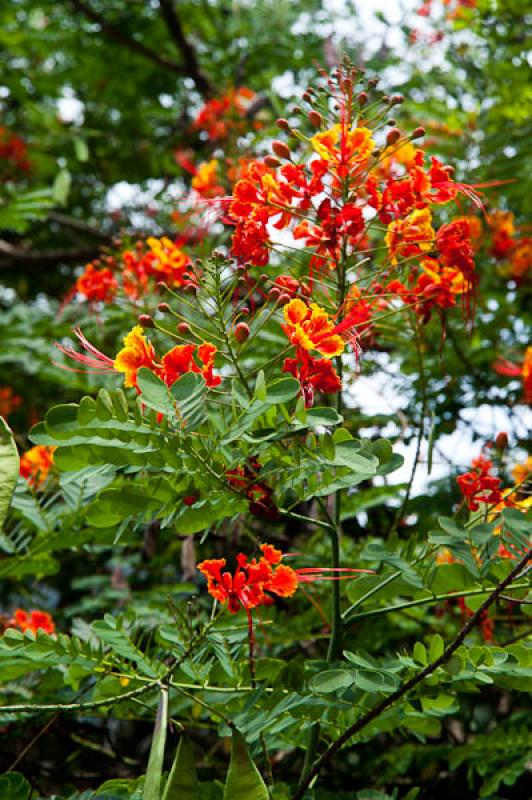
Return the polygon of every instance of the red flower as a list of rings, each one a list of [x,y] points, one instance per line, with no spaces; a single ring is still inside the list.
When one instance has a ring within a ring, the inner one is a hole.
[[[55,630],[55,624],[50,614],[39,610],[32,610],[29,613],[19,608],[14,613],[12,619],[8,622],[8,627],[14,627],[19,629],[23,632],[28,631],[35,633],[40,630],[50,635],[54,634]]]
[[[521,377],[523,382],[523,392],[525,403],[532,404],[532,345],[526,349],[522,365],[517,364],[506,359],[500,358],[493,364],[493,369],[499,374],[514,377]]]
[[[20,459],[20,475],[27,480],[30,486],[37,488],[43,484],[53,466],[53,455],[55,447],[41,445],[37,445],[24,452]]]
[[[161,376],[168,386],[172,386],[175,381],[185,373],[192,372],[203,376],[208,387],[218,386],[221,382],[221,377],[213,375],[214,358],[217,351],[216,346],[210,343],[204,343],[198,347],[192,344],[176,346],[162,357]],[[194,357],[197,356],[197,362]]]
[[[77,280],[75,286],[75,291],[84,296],[90,302],[102,302],[107,303],[112,302],[116,294],[118,287],[118,283],[112,271],[107,268],[98,271],[90,262],[86,267],[84,272]]]
[[[341,390],[341,381],[333,365],[330,360],[314,358],[301,349],[299,358],[286,358],[283,365],[283,371],[292,374],[301,383],[301,391],[307,408],[312,407],[315,393],[334,394]]]
[[[262,555],[257,559],[250,560],[243,554],[237,555],[237,566],[234,572],[222,571],[226,565],[226,559],[209,559],[198,564],[197,568],[207,579],[208,593],[222,604],[226,604],[230,613],[236,613],[242,608],[249,614],[252,609],[262,605],[269,605],[274,601],[272,596],[289,597],[294,595],[301,583],[348,578],[359,572],[371,572],[370,570],[311,568],[293,569],[281,563],[283,556],[283,552],[268,544],[260,544]]]
[[[457,477],[457,482],[462,493],[467,502],[468,508],[472,511],[478,511],[480,503],[489,504],[497,504],[503,502],[504,498],[501,489],[501,479],[489,474],[494,465],[491,460],[487,459],[481,455],[472,461],[472,470]]]

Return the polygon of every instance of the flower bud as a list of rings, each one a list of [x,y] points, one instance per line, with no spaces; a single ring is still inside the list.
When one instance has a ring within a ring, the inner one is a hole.
[[[287,145],[283,142],[279,140],[274,140],[272,144],[272,149],[276,156],[282,159],[290,160],[291,156],[290,150]]]
[[[243,307],[240,312],[241,314],[245,316],[249,316],[250,313],[250,309],[247,307]]]
[[[164,313],[170,311],[170,307],[168,303],[164,302],[160,302],[157,307],[159,311]]]
[[[279,297],[280,293],[280,291],[277,287],[273,287],[269,292],[268,294],[268,298],[273,301],[277,301]]]
[[[303,100],[308,103],[312,103],[313,99],[311,95],[307,92],[309,91],[305,91],[302,96]]]
[[[358,94],[357,99],[360,106],[364,106],[368,101],[369,97],[367,93],[368,92],[363,91]]]
[[[281,163],[278,159],[271,155],[267,155],[264,159],[264,163],[269,167],[274,168],[280,167]]]
[[[503,450],[507,448],[508,444],[508,434],[505,432],[499,432],[495,439],[495,444],[498,449]]]
[[[401,131],[396,127],[390,130],[387,134],[386,139],[387,145],[392,145],[396,143],[401,137]]]
[[[390,103],[394,105],[402,104],[404,101],[404,96],[400,94],[393,94],[390,99]]]
[[[155,324],[151,316],[146,314],[141,314],[138,318],[139,324],[144,328],[155,328]]]
[[[425,136],[426,130],[422,127],[417,127],[412,133],[410,138],[413,139],[421,138]]]
[[[249,326],[244,322],[239,322],[235,327],[234,332],[235,340],[240,344],[244,343],[248,339],[250,332]]]
[[[177,325],[176,329],[179,333],[185,335],[185,334],[189,334],[191,331],[190,325],[186,322],[181,322]]]
[[[292,110],[293,110],[293,113],[298,114],[302,113],[302,109],[301,106],[297,105],[295,105]]]
[[[190,506],[194,505],[197,501],[199,499],[197,495],[188,495],[183,497],[183,503],[188,506]]]
[[[284,118],[281,118],[277,119],[276,123],[279,128],[288,132],[290,131],[290,126],[288,122],[289,121]]]
[[[290,302],[292,298],[290,294],[286,292],[284,292],[279,296],[278,301],[279,305],[285,305],[289,302]]]
[[[385,124],[392,127],[396,126],[396,120],[394,119],[388,119]]]
[[[323,121],[322,115],[318,112],[312,109],[308,114],[308,119],[311,124],[316,128],[320,128]]]

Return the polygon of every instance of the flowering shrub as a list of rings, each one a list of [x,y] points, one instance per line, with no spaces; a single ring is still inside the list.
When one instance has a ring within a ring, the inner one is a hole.
[[[179,209],[169,234],[115,241],[85,266],[61,305],[61,324],[88,311],[72,336],[59,332],[53,369],[73,382],[68,402],[52,405],[29,433],[33,445],[19,457],[7,432],[0,442],[10,478],[20,472],[6,529],[0,575],[23,584],[28,575],[52,581],[61,559],[78,565],[66,611],[44,590],[51,610],[7,613],[0,648],[7,681],[2,713],[13,727],[20,715],[56,713],[145,724],[156,718],[146,770],[133,761],[122,786],[104,785],[98,791],[155,800],[220,796],[221,740],[231,736],[232,748],[224,798],[329,798],[351,749],[391,735],[424,743],[443,734],[445,719],[463,709],[484,684],[518,693],[529,687],[526,647],[511,638],[526,619],[530,546],[529,460],[516,464],[504,433],[458,477],[435,504],[412,496],[416,470],[424,459],[431,470],[434,431],[428,430],[429,408],[447,388],[439,361],[430,385],[427,360],[448,356],[447,331],[464,340],[473,328],[483,289],[482,259],[511,260],[512,278],[524,285],[525,239],[515,240],[510,218],[485,211],[489,186],[456,181],[452,167],[420,145],[426,131],[388,117],[405,99],[378,91],[377,82],[347,62],[303,92],[302,106],[279,120],[269,155],[237,158],[230,145],[259,124],[249,116],[257,95],[243,87],[206,100],[193,121],[193,133],[218,154],[196,164],[182,151],[175,156],[190,176],[190,206],[205,219],[186,229]],[[407,484],[394,482],[403,462],[400,434],[380,435],[396,417],[357,419],[353,396],[359,378],[375,377],[374,362],[393,355],[414,384],[422,401],[404,425],[416,451]],[[524,403],[531,403],[529,347],[518,364],[499,357],[485,373],[522,377]],[[163,763],[171,748],[169,720],[183,731],[176,753]],[[470,369],[458,341],[453,348]],[[343,778],[335,796],[347,796]],[[4,394],[7,409],[17,395]]]

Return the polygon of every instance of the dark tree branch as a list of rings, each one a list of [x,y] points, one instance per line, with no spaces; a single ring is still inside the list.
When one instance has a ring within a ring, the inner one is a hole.
[[[0,240],[0,268],[22,268],[26,266],[32,269],[36,269],[60,263],[81,264],[99,257],[100,248],[96,245],[75,248],[42,250],[29,250],[15,246],[4,240]]]
[[[306,790],[337,751],[341,749],[349,740],[431,674],[439,667],[446,663],[462,643],[467,635],[477,623],[483,614],[504,591],[505,589],[524,568],[532,558],[532,550],[529,550],[521,560],[503,581],[502,580],[485,601],[470,618],[450,645],[447,646],[441,656],[429,664],[420,672],[408,680],[398,689],[378,704],[351,726],[323,752],[303,779],[293,795],[291,800],[302,800]]]
[[[69,0],[71,5],[88,19],[100,26],[103,34],[165,69],[181,75],[186,71],[181,64],[169,59],[141,43],[127,34],[119,27],[109,22],[100,14],[90,7],[92,6],[82,0]]]
[[[49,220],[57,224],[102,240],[106,242],[110,241],[111,237],[107,234],[96,228],[78,219],[53,211],[50,211],[48,215]]]
[[[184,63],[184,72],[193,79],[199,91],[206,95],[212,95],[214,92],[212,85],[202,70],[195,51],[185,35],[184,31],[173,0],[159,0],[159,3],[162,15],[167,27],[175,43],[179,49],[183,57]]]

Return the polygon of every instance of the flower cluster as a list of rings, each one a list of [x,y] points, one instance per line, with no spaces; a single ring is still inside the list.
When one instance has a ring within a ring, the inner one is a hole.
[[[502,482],[500,478],[492,475],[491,472],[494,466],[492,461],[481,455],[472,461],[472,469],[464,474],[460,475],[456,479],[462,494],[466,500],[468,508],[472,511],[477,511],[480,507],[479,503],[494,505],[504,502],[503,494],[501,488]]]
[[[12,617],[5,626],[19,629],[23,632],[30,631],[35,634],[39,630],[52,636],[55,632],[55,624],[52,617],[49,613],[39,610],[32,610],[28,612],[20,608],[15,610]]]
[[[41,445],[37,445],[24,452],[20,459],[20,475],[34,488],[39,488],[45,481],[54,464],[53,455],[55,447]]]
[[[229,611],[234,614],[243,609],[249,614],[252,609],[273,604],[275,596],[284,598],[293,596],[300,584],[326,580],[338,580],[351,577],[358,572],[371,572],[371,570],[360,570],[347,568],[333,569],[314,567],[295,569],[282,564],[283,553],[269,544],[260,544],[261,557],[249,560],[243,553],[237,556],[237,566],[234,572],[223,571],[227,563],[225,558],[204,560],[196,567],[207,579],[207,589],[213,598],[227,606]]]
[[[246,119],[248,113],[257,99],[257,95],[250,89],[242,86],[228,91],[224,95],[208,100],[200,109],[194,121],[194,128],[204,133],[210,141],[224,140],[230,133],[237,135],[246,131],[250,124]],[[255,122],[253,127],[260,128],[260,122]]]
[[[509,264],[509,276],[518,282],[522,282],[528,279],[532,274],[532,237],[518,237],[513,212],[497,210],[491,213],[488,219],[491,231],[491,240],[490,253],[499,261]]]
[[[156,288],[160,281],[172,288],[193,287],[197,282],[191,270],[191,260],[182,248],[183,239],[172,240],[167,237],[149,237],[146,242],[138,241],[133,248],[126,249],[114,256],[108,256],[103,261],[99,259],[87,265],[82,275],[78,277],[73,292],[91,304],[113,302],[121,290],[130,300],[135,301]]]
[[[177,345],[167,352],[158,361],[153,344],[145,337],[142,326],[137,325],[125,336],[123,342],[124,346],[113,359],[100,352],[87,340],[79,328],[75,328],[75,334],[88,355],[76,352],[72,347],[56,344],[57,348],[69,358],[96,372],[118,372],[124,374],[124,385],[128,388],[137,388],[137,373],[143,367],[149,369],[166,383],[170,387],[183,375],[187,373],[201,374],[209,387],[217,387],[222,379],[213,372],[215,356],[217,352],[216,346],[208,342],[197,345],[193,344]]]

